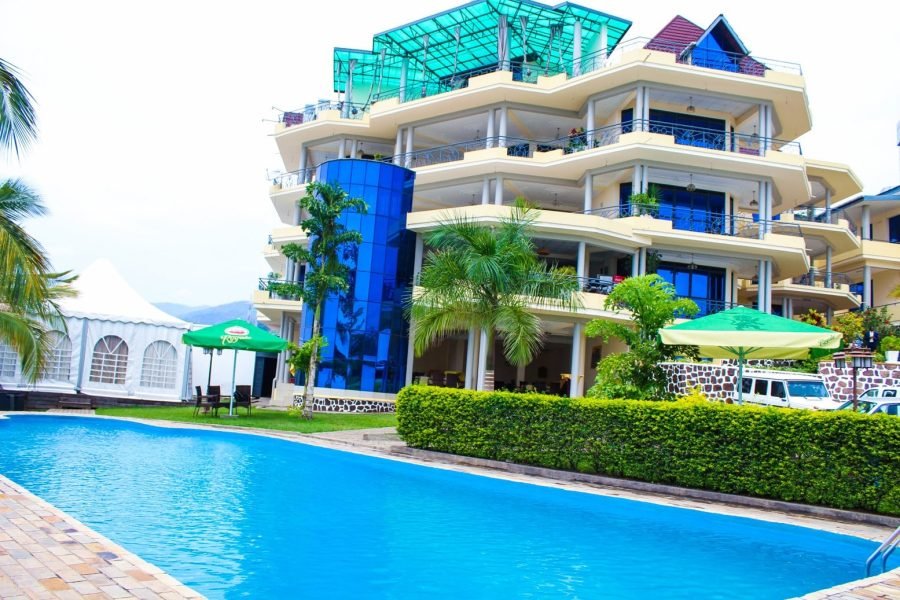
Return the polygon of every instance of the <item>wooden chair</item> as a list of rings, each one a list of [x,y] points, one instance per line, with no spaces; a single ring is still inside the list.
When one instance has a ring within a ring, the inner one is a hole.
[[[227,408],[228,404],[221,401],[221,393],[219,384],[212,386],[208,386],[207,391],[207,395],[206,397],[210,408],[214,415],[214,416],[218,416],[218,410],[221,408]]]
[[[208,402],[208,396],[203,396],[201,386],[197,385],[199,386],[195,386],[196,393],[195,398],[195,405],[193,413],[194,417],[198,415],[201,409],[205,409],[204,411],[205,413],[209,412],[210,406]]]
[[[445,383],[445,387],[452,388],[457,388],[461,387],[461,381],[458,373],[453,372],[449,372],[444,376],[446,376]]]
[[[242,407],[246,407],[248,416],[251,415],[252,405],[257,399],[251,395],[251,385],[238,385],[235,389],[233,402],[234,408]]]

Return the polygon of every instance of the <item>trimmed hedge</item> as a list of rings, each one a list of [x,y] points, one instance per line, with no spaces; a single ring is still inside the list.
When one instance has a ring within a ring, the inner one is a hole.
[[[701,401],[660,402],[625,400],[574,399],[505,392],[479,392],[412,385],[401,390],[397,398],[398,434],[412,447],[483,458],[696,488],[900,516],[900,418],[885,415],[867,416],[848,411],[828,412],[730,405]]]

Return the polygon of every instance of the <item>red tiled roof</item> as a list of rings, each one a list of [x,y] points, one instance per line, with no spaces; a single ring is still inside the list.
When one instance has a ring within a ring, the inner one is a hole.
[[[661,29],[644,48],[674,53],[678,54],[682,51],[690,44],[699,40],[705,30],[681,16],[677,14],[666,26]]]

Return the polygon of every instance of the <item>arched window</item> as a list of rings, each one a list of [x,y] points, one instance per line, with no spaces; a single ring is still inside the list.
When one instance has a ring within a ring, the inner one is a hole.
[[[94,347],[89,380],[93,382],[113,384],[125,384],[128,355],[128,346],[120,337],[110,335],[100,339]]]
[[[72,355],[72,346],[71,341],[67,335],[60,331],[51,331],[48,336],[52,350],[47,358],[42,375],[42,380],[61,381],[69,381]]]
[[[18,354],[12,347],[4,343],[0,342],[0,378],[9,379],[15,378],[17,364],[19,359]]]
[[[173,345],[164,341],[155,341],[148,346],[144,353],[140,386],[145,387],[174,389],[177,369],[177,353]]]

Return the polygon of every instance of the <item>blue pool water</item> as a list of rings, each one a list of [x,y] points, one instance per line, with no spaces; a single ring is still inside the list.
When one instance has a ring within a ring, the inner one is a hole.
[[[22,415],[0,420],[0,472],[211,598],[692,598],[787,598],[858,578],[875,543],[814,530],[474,476],[256,436],[222,432],[169,429],[113,420]]]

